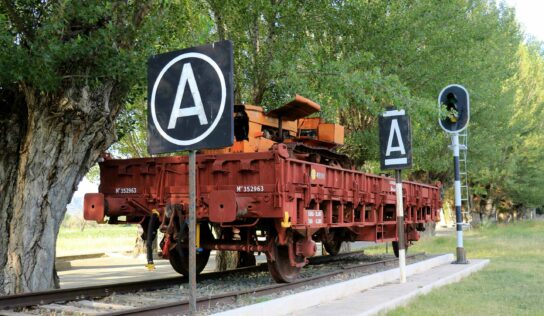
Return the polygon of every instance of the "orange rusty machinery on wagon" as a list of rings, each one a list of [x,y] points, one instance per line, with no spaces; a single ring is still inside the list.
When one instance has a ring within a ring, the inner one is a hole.
[[[248,104],[236,105],[234,109],[234,127],[235,141],[232,147],[212,150],[202,150],[201,153],[208,154],[261,152],[270,150],[275,143],[285,143],[291,153],[302,159],[329,164],[335,164],[350,167],[350,161],[347,156],[336,153],[333,149],[344,144],[344,127],[339,124],[325,122],[321,117],[307,117],[321,111],[320,105],[297,94],[292,101],[278,108],[266,113],[262,107]]]
[[[197,272],[203,271],[212,249],[238,251],[241,265],[255,264],[254,252],[262,252],[266,254],[271,275],[277,282],[290,282],[296,279],[301,269],[316,252],[316,242],[322,242],[329,255],[337,255],[342,243],[356,241],[391,242],[398,247],[395,211],[396,204],[394,179],[362,172],[353,169],[347,157],[334,151],[344,142],[344,131],[342,125],[327,123],[318,117],[308,117],[320,111],[320,106],[314,102],[297,95],[293,101],[267,113],[261,107],[250,105],[235,105],[234,121],[235,141],[232,147],[216,150],[203,150],[197,156],[196,176],[197,180]],[[165,234],[161,244],[163,256],[168,257],[173,268],[181,274],[188,275],[188,231],[186,223],[188,212],[188,156],[172,156],[132,159],[106,159],[100,163],[100,192],[85,195],[84,212],[85,219],[113,224],[138,223],[144,226],[149,246],[158,229]],[[408,181],[403,183],[405,215],[405,240],[408,244],[419,239],[419,231],[424,230],[425,223],[436,221],[441,203],[439,187]]]

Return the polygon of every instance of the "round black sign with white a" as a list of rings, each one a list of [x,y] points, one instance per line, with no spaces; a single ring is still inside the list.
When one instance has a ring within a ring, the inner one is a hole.
[[[233,82],[232,44],[229,40],[217,43],[154,56],[149,59],[148,70],[148,128],[149,132],[148,149],[153,154],[195,149],[228,147],[233,144],[233,94],[232,90]]]

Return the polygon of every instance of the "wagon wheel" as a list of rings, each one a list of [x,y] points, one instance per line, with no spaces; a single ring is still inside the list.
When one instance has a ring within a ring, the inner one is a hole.
[[[174,248],[169,251],[169,260],[171,265],[175,271],[185,276],[189,276],[189,251],[188,247],[184,247],[178,243],[178,245]],[[208,249],[204,249],[196,252],[196,273],[198,274],[204,269],[207,264],[211,251]],[[203,223],[200,228],[200,234],[201,240],[213,240],[213,236],[207,224]],[[188,240],[187,231],[188,230],[184,229],[185,240]]]
[[[392,244],[392,246],[395,257],[399,258],[399,245],[398,241],[393,241]],[[405,247],[405,253],[409,252],[408,251],[408,242]]]
[[[274,243],[270,243],[270,251],[272,255],[276,260],[272,261],[269,255],[267,257],[269,271],[273,279],[278,283],[289,283],[295,281],[298,277],[300,273],[301,268],[291,266],[289,259],[289,248],[287,245],[283,246],[278,245],[275,241]]]

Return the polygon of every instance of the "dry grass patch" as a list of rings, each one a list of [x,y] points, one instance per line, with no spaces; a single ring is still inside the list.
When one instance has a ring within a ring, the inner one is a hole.
[[[111,252],[129,251],[133,249],[137,235],[137,225],[125,226],[117,226],[104,224],[93,227],[86,227],[83,231],[78,228],[61,228],[57,241],[57,256],[94,253]]]

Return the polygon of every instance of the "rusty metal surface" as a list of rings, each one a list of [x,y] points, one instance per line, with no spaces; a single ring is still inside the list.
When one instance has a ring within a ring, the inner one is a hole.
[[[197,155],[197,217],[199,221],[228,222],[233,220],[233,207],[236,203],[236,220],[270,219],[281,221],[288,212],[291,227],[297,230],[347,227],[357,234],[356,240],[383,242],[397,239],[395,212],[395,179],[300,160],[290,157],[285,145],[279,144],[268,152],[209,155]],[[124,215],[136,219],[150,214],[156,208],[162,215],[166,205],[180,204],[188,207],[188,162],[185,156],[119,160],[107,160],[101,164],[101,181],[100,191],[104,196],[104,214],[111,217]],[[406,181],[403,184],[405,217],[406,225],[419,224],[436,221],[441,202],[439,187]],[[307,210],[322,210],[322,221],[309,220]],[[221,204],[229,207],[229,211],[219,214]],[[85,208],[89,208],[87,198]]]
[[[201,246],[206,249],[219,250],[236,251],[259,252],[268,252],[268,245],[258,244],[257,245],[251,244],[245,244],[240,242],[230,241],[229,242],[215,243],[202,243]]]
[[[84,197],[84,220],[93,220],[99,222],[103,220],[104,216],[104,195],[101,193],[87,193]]]
[[[231,222],[235,221],[238,209],[238,205],[236,199],[236,193],[231,190],[215,190],[210,193],[209,214],[209,221],[218,223]]]
[[[284,120],[292,121],[303,118],[318,112],[322,109],[320,105],[306,98],[299,95],[296,95],[294,100],[282,106],[267,113],[267,116],[273,117],[277,118],[280,117]]]

